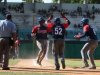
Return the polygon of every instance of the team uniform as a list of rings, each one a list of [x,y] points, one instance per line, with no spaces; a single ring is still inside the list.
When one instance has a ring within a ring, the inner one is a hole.
[[[98,40],[96,34],[93,29],[88,23],[87,21],[86,24],[83,25],[83,30],[84,34],[82,35],[77,35],[76,38],[80,39],[78,38],[88,37],[89,40],[88,41],[83,47],[81,50],[81,53],[82,59],[84,63],[84,64],[83,68],[87,67],[91,68],[89,69],[96,69],[96,66],[94,62],[94,58],[93,55],[95,50],[98,45]],[[89,59],[91,63],[91,66],[89,67],[89,63],[88,65],[86,54],[88,54]],[[88,19],[86,19],[81,20],[84,21]]]
[[[52,40],[52,34],[51,29],[47,26],[48,32],[48,36],[47,34],[48,39],[47,44],[47,49],[45,57],[46,61],[48,59],[48,55],[50,55],[50,52],[48,51],[52,51],[52,47],[53,49],[52,45],[53,41]],[[48,25],[52,23],[54,21],[52,20],[48,20],[44,23],[47,25]]]
[[[9,54],[10,58],[14,58],[15,54],[15,49],[14,44],[15,44],[13,39],[11,37],[10,40],[10,50]]]
[[[34,33],[36,38],[36,43],[38,47],[40,50],[38,54],[37,62],[40,66],[41,64],[41,62],[45,56],[47,48],[47,34],[48,30],[47,32],[47,27],[42,25],[43,26],[38,25],[34,27],[33,26],[32,33]]]
[[[15,42],[15,57],[18,58],[19,56],[19,52],[20,40],[18,38]]]
[[[58,69],[59,69],[60,66],[58,61],[58,57],[59,55],[62,59],[61,60],[62,63],[65,63],[64,56],[64,52],[63,54],[64,50],[64,39],[65,29],[63,25],[61,25],[55,26],[57,25],[53,26],[53,32],[52,30],[53,34],[52,34],[54,39],[53,43],[54,42],[53,48],[53,52],[55,57],[55,64]],[[63,69],[65,66],[64,64],[64,66]]]
[[[9,54],[10,58],[14,58],[12,59],[18,58],[19,54],[19,50],[20,40],[19,41],[18,36],[15,42],[14,41],[11,36],[10,43],[10,53]]]
[[[65,64],[64,53],[64,42],[65,30],[69,25],[69,23],[70,25],[69,20],[66,19],[68,18],[64,17],[64,19],[68,21],[68,22],[64,24],[59,23],[59,24],[54,23],[56,22],[52,23],[48,23],[48,28],[50,29],[51,27],[52,34],[53,40],[54,38],[53,43],[53,53],[55,62],[56,70],[59,70],[60,69],[60,65],[58,59],[58,57],[61,57],[62,68],[64,69],[65,68]]]

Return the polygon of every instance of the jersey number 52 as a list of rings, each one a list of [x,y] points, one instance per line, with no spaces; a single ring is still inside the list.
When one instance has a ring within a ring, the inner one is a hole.
[[[62,28],[58,28],[60,27],[56,28],[55,29],[55,35],[62,35]]]

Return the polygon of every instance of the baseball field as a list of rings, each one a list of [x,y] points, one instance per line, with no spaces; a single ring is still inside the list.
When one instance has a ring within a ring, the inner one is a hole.
[[[1,67],[0,70],[0,75],[100,75],[100,60],[95,60],[97,68],[98,69],[92,70],[91,68],[91,70],[87,68],[84,69],[80,68],[82,64],[82,63],[81,59],[66,59],[66,69],[62,69],[61,67],[61,69],[57,71],[58,70],[55,70],[54,62],[53,59],[44,60],[42,63],[42,66],[40,66],[36,64],[36,60],[34,59],[13,59],[15,60],[11,59],[10,60],[10,64],[9,62],[10,66],[10,70],[6,71],[8,70],[4,71],[6,70],[1,70]]]

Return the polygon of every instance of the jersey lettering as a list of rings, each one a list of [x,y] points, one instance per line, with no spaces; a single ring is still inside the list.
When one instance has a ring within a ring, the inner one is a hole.
[[[62,35],[62,28],[58,27],[56,27],[55,30],[54,34],[55,32],[55,35]]]

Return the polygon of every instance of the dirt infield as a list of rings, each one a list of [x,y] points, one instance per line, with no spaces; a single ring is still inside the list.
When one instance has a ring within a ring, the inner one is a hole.
[[[44,65],[40,66],[36,64],[36,60],[34,59],[20,59],[20,62],[17,64],[13,66],[10,66],[11,68],[10,72],[14,71],[13,72],[19,71],[17,72],[24,72],[22,71],[29,72],[36,72],[43,73],[41,72],[48,73],[57,73],[67,75],[100,75],[100,69],[98,66],[96,70],[83,69],[77,68],[67,67],[66,65],[66,69],[62,70],[64,69],[62,69],[58,71],[55,70],[54,65],[48,62],[48,60],[43,61],[42,64]],[[0,71],[2,71],[1,69]]]

